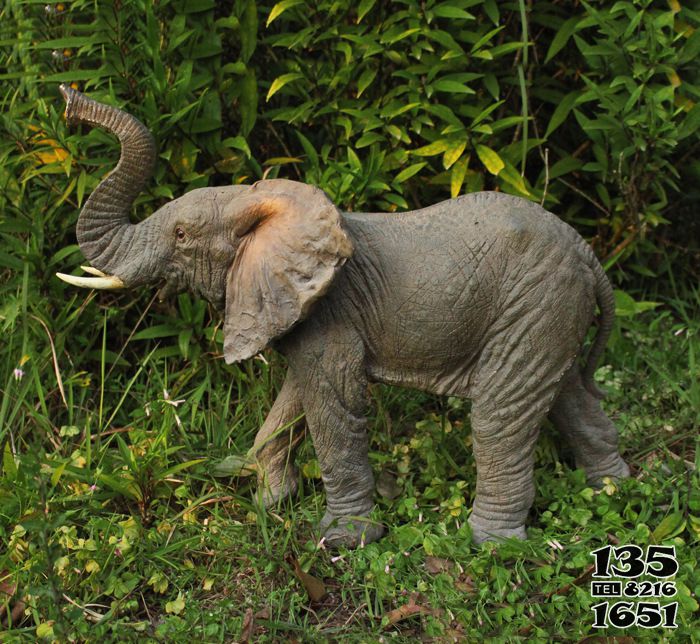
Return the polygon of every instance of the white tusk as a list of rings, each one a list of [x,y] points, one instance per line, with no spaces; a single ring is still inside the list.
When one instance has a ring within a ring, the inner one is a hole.
[[[59,273],[55,275],[60,279],[75,286],[95,289],[112,290],[124,288],[125,286],[122,280],[116,276],[94,277],[81,277]]]
[[[87,266],[81,266],[80,268],[85,272],[98,277],[108,277],[108,275],[97,269],[93,267]]]

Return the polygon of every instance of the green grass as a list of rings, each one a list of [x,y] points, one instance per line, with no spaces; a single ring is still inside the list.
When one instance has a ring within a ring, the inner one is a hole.
[[[474,546],[466,520],[474,492],[475,474],[465,402],[380,386],[373,387],[371,460],[381,484],[374,518],[389,527],[386,538],[355,551],[330,552],[320,544],[314,528],[323,511],[324,495],[310,441],[303,444],[298,455],[304,480],[299,495],[267,513],[254,503],[255,476],[213,479],[212,468],[228,454],[245,455],[282,379],[283,365],[275,355],[230,368],[214,357],[216,332],[186,295],[176,305],[189,314],[188,360],[182,358],[181,328],[167,336],[148,330],[164,325],[173,311],[152,309],[136,330],[144,340],[113,337],[109,308],[66,302],[62,330],[53,337],[66,403],[62,399],[50,350],[34,353],[47,333],[32,316],[33,301],[21,287],[17,294],[18,314],[6,328],[1,376],[4,383],[0,415],[4,456],[0,484],[0,570],[13,594],[1,596],[9,607],[25,602],[11,629],[0,633],[0,641],[36,641],[37,637],[67,641],[293,641],[415,641],[421,638],[499,641],[576,641],[597,633],[591,626],[590,551],[607,544],[674,544],[681,567],[678,573],[679,628],[674,633],[655,631],[646,637],[692,642],[699,595],[700,486],[697,451],[700,398],[697,357],[700,352],[699,292],[672,284],[646,297],[661,302],[659,309],[620,319],[605,362],[596,375],[608,395],[605,406],[620,428],[623,451],[635,477],[599,491],[588,488],[550,427],[545,427],[537,450],[536,495],[526,543]],[[89,341],[70,337],[90,312],[97,314]],[[136,300],[125,302],[135,326],[146,306]],[[605,635],[646,635],[610,628]],[[326,596],[311,600],[321,582]]]

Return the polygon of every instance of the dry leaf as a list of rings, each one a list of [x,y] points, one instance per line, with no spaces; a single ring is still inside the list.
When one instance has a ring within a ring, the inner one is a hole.
[[[584,585],[589,581],[593,574],[595,567],[592,565],[587,568],[575,579],[571,582],[566,584],[560,588],[545,595],[546,598],[548,599],[554,595],[565,595],[570,591],[572,587]]]
[[[609,636],[591,635],[579,640],[578,644],[634,644],[635,638],[628,636]]]
[[[11,600],[16,597],[17,587],[9,582],[5,581],[9,576],[6,571],[0,571],[0,579],[4,579],[0,583],[0,607],[7,602],[7,611],[3,610],[0,616],[0,625],[9,626],[15,626],[20,623],[25,607],[25,602],[18,598],[13,605],[9,604]]]
[[[289,564],[292,565],[295,574],[304,587],[309,597],[312,602],[319,602],[327,595],[327,591],[323,581],[303,571],[297,559],[290,555],[287,559]]]
[[[455,582],[455,588],[460,591],[467,594],[473,594],[475,591],[475,586],[473,580],[470,576],[465,574],[461,574]]]
[[[247,608],[243,621],[242,631],[241,636],[241,642],[246,643],[249,641],[253,633],[255,620],[254,619],[253,612],[252,608]]]
[[[269,620],[271,616],[271,611],[269,606],[265,606],[264,608],[255,613],[254,618],[257,620]]]
[[[387,620],[385,626],[387,628],[403,620],[415,615],[424,614],[433,614],[433,610],[428,607],[416,604],[415,599],[412,595],[407,604],[406,604],[385,614],[382,618]]]
[[[455,565],[451,561],[437,557],[431,556],[426,556],[425,561],[425,567],[428,572],[432,574],[447,573],[451,572]]]

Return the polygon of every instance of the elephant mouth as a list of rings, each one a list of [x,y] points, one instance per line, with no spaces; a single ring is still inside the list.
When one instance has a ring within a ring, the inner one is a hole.
[[[85,288],[104,290],[117,290],[125,288],[124,282],[118,277],[113,275],[109,275],[93,267],[85,266],[81,266],[81,270],[93,276],[91,277],[77,276],[60,273],[55,273],[58,278],[72,285]]]

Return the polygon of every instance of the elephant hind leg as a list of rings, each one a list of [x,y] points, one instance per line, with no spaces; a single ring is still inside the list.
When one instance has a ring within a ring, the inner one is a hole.
[[[575,364],[566,375],[560,392],[551,410],[549,417],[558,432],[568,440],[574,452],[577,466],[585,470],[589,483],[599,485],[604,476],[623,478],[629,476],[629,468],[618,452],[618,431],[602,409],[599,399],[590,393],[583,384],[579,368]]]
[[[563,378],[573,360],[574,351],[564,344],[546,345],[547,351],[536,352],[533,348],[542,345],[534,342],[527,333],[519,334],[516,328],[505,343],[494,340],[493,348],[487,354],[490,358],[480,365],[472,395],[472,423],[473,444],[477,470],[476,496],[469,521],[475,542],[512,537],[526,538],[525,521],[534,500],[534,451],[540,428],[556,398]],[[538,331],[536,322],[527,329],[532,333]]]

